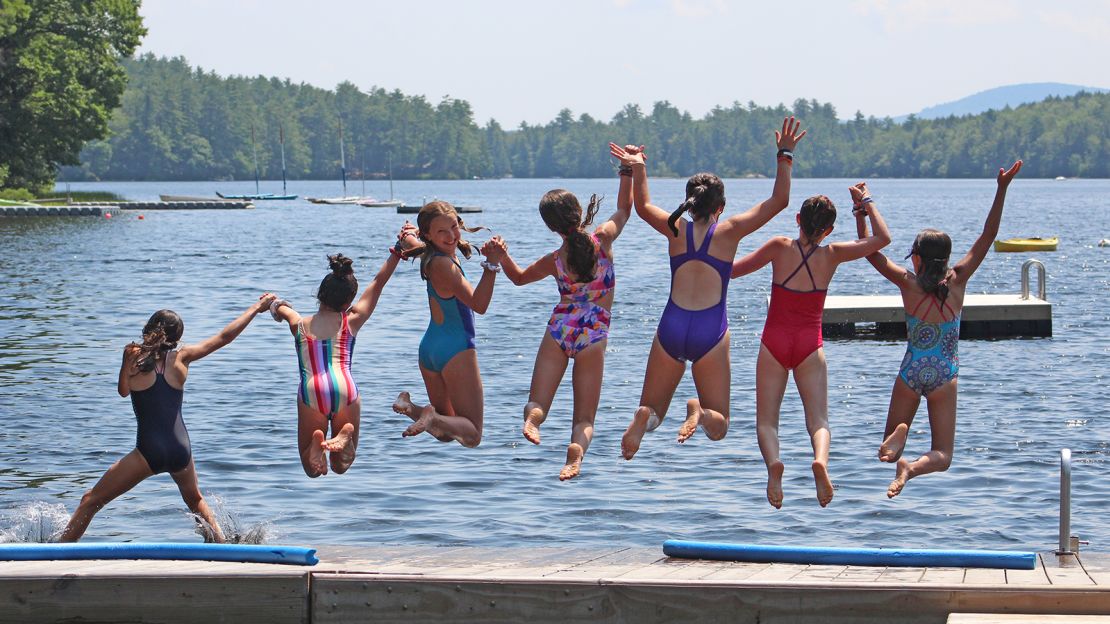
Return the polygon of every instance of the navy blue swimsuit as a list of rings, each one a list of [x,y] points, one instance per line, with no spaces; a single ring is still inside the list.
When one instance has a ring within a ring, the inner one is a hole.
[[[138,424],[136,446],[154,473],[177,472],[187,467],[191,459],[191,448],[189,436],[183,421],[181,411],[183,390],[171,387],[165,379],[164,372],[156,371],[155,383],[148,389],[131,392],[130,396]]]

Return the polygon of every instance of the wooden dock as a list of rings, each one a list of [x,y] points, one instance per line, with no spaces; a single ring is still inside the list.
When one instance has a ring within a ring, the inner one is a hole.
[[[662,556],[661,548],[584,547],[580,548],[372,547],[319,547],[320,564],[312,567],[257,564],[156,561],[84,561],[0,562],[0,623],[56,622],[261,622],[270,623],[397,622],[758,622],[762,624],[809,622],[944,624],[952,614],[1110,615],[1110,555],[1039,555],[1035,570],[869,567],[743,563],[677,559]]]
[[[85,204],[87,205],[53,206],[21,205],[20,206],[0,205],[0,217],[13,217],[78,216],[100,216],[117,212],[117,207],[113,205],[101,204]]]
[[[1047,337],[1052,335],[1052,307],[1050,303],[1033,295],[1024,300],[1019,294],[968,294],[965,298],[961,318],[960,338]],[[822,327],[825,337],[852,337],[865,333],[883,336],[906,337],[905,313],[900,294],[887,296],[827,296]],[[874,324],[873,332],[863,332],[855,324]]]

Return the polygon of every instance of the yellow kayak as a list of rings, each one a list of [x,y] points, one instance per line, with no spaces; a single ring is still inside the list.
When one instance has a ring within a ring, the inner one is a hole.
[[[1054,237],[1044,238],[1035,237],[1031,238],[1013,238],[994,241],[994,250],[997,252],[1017,252],[1040,251],[1056,251],[1058,243],[1058,238]]]

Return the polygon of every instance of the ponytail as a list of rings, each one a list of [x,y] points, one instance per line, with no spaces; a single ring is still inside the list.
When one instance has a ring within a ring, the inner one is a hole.
[[[555,189],[545,194],[541,199],[539,206],[541,217],[550,230],[565,236],[567,243],[567,264],[580,283],[588,283],[594,279],[597,259],[596,247],[592,237],[585,233],[585,228],[591,225],[600,208],[603,197],[592,194],[586,212],[586,219],[582,219],[582,209],[576,196],[564,189]]]
[[[676,225],[682,214],[688,211],[697,220],[706,220],[716,211],[725,205],[724,184],[717,175],[710,173],[697,173],[689,179],[686,186],[686,198],[678,208],[669,216],[668,225],[674,236],[678,236],[679,232]]]
[[[951,270],[948,265],[951,251],[951,240],[948,235],[940,231],[932,229],[925,229],[915,239],[911,253],[918,255],[921,263],[920,269],[916,276],[917,283],[926,293],[935,295],[943,305],[950,291],[947,284]]]
[[[142,372],[148,372],[154,369],[156,363],[165,357],[167,353],[177,348],[180,339],[183,332],[183,323],[179,315],[171,310],[163,309],[154,313],[143,328],[143,344],[130,343],[139,349],[140,354],[137,361],[137,367]]]

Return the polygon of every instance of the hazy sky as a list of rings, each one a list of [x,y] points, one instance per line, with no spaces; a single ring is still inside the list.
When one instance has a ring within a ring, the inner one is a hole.
[[[905,114],[997,86],[1027,82],[1059,82],[1110,88],[1110,0],[797,0],[785,2],[694,0],[433,1],[429,0],[144,0],[141,11],[149,31],[140,51],[187,58],[190,63],[221,74],[277,76],[330,89],[347,79],[365,90],[373,86],[426,96],[433,104],[448,96],[470,101],[479,125],[494,117],[505,127],[550,121],[562,107],[607,121],[627,102],[645,107],[664,99],[699,118],[715,106],[736,101],[772,105],[804,98],[833,103],[842,118],[859,111],[877,116]]]

